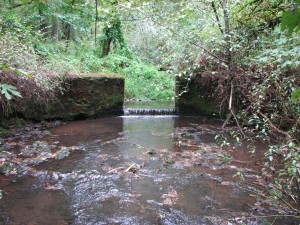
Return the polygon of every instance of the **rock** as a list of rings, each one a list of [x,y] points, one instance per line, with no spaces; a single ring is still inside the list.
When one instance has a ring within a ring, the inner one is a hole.
[[[56,159],[62,159],[66,157],[70,154],[70,148],[66,147],[62,147],[56,154]]]
[[[14,147],[12,145],[4,144],[1,146],[0,147],[0,153],[2,151],[6,151],[11,149]]]
[[[26,146],[24,150],[22,150],[20,154],[25,157],[27,157],[31,155],[38,155],[45,152],[47,153],[51,153],[51,148],[48,144],[47,142],[43,141],[37,141],[32,144],[33,145]]]

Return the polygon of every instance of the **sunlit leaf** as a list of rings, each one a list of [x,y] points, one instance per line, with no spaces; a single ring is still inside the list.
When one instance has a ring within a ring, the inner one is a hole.
[[[290,34],[294,31],[300,31],[300,9],[298,9],[294,11],[288,11],[283,13],[282,18],[282,29],[284,30],[288,30],[289,35]]]
[[[300,101],[300,88],[298,88],[292,95],[292,100],[295,104],[297,101]]]
[[[3,94],[7,100],[11,100],[12,98],[12,96],[22,97],[21,93],[17,91],[17,88],[11,85],[7,84],[0,84],[0,88],[1,94]]]

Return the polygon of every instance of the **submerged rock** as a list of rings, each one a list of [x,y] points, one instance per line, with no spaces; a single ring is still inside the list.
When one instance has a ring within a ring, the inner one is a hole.
[[[37,141],[32,144],[33,145],[26,146],[24,150],[20,153],[22,156],[27,157],[33,155],[39,155],[44,152],[51,153],[51,146],[49,146],[47,142],[43,141]]]
[[[70,148],[66,147],[63,147],[56,153],[56,157],[54,158],[58,159],[62,159],[66,157],[70,154]]]

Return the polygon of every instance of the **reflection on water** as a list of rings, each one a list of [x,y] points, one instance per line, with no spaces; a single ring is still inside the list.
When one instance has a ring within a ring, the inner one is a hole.
[[[252,209],[256,201],[243,187],[247,184],[242,181],[234,181],[232,176],[235,172],[225,163],[218,161],[220,167],[215,167],[211,160],[206,160],[202,147],[207,147],[218,157],[229,157],[211,143],[214,137],[214,132],[210,129],[218,130],[216,125],[212,124],[206,127],[209,132],[197,132],[197,126],[202,123],[201,119],[193,118],[183,118],[171,116],[151,117],[139,117],[106,118],[95,120],[77,121],[54,129],[46,140],[50,142],[58,141],[62,145],[72,146],[77,145],[84,146],[85,151],[74,153],[67,159],[47,163],[37,168],[33,177],[13,178],[1,182],[0,189],[4,189],[7,193],[0,203],[0,224],[159,224],[218,224],[245,215],[259,215]],[[198,161],[188,166],[179,167],[176,160],[180,158],[187,165],[191,159],[190,154],[194,157],[198,157]],[[185,143],[178,142],[177,134],[187,138]],[[272,212],[264,208],[262,215]],[[254,219],[250,224],[260,224]],[[283,220],[278,220],[274,222],[280,224]]]
[[[124,102],[124,108],[136,108],[153,109],[170,109],[175,108],[175,102],[173,101],[142,101],[134,102],[130,101],[128,102]]]

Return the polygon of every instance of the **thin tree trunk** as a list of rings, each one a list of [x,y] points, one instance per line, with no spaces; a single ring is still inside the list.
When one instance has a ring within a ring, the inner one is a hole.
[[[228,4],[228,0],[224,0],[223,8],[224,20],[224,32],[226,44],[226,51],[228,67],[231,73],[232,67],[232,63],[231,50],[231,41],[230,26],[229,15]],[[231,75],[233,74],[229,74]]]
[[[95,47],[97,44],[97,28],[98,14],[98,0],[95,0],[95,28],[94,33],[95,43]]]
[[[220,21],[217,11],[215,4],[214,0],[213,2],[212,0],[211,5],[215,15],[218,26],[221,33],[224,34],[224,32],[221,24]]]
[[[57,42],[58,40],[59,22],[59,20],[57,15],[55,14],[53,19],[52,34],[52,38],[54,42]]]
[[[235,69],[233,65],[232,54],[231,36],[230,27],[230,18],[229,13],[228,0],[224,0],[222,5],[223,9],[224,23],[224,33],[225,37],[224,37],[226,44],[226,49],[227,63],[229,74],[229,81],[228,85],[230,85],[230,91],[229,104],[228,108],[236,123],[241,133],[245,138],[246,136],[242,129],[236,116],[234,108],[235,90],[234,82],[235,80]],[[225,128],[229,120],[230,119],[226,120],[222,127]]]
[[[109,39],[103,41],[102,52],[102,56],[100,57],[104,57],[108,55],[110,51],[112,39],[111,38],[107,38]]]
[[[70,23],[66,23],[64,30],[64,39],[68,42],[70,41],[71,37],[71,28],[72,28]],[[73,11],[73,7],[75,3],[75,0],[72,0],[71,4],[71,8],[69,12],[71,14]]]
[[[39,13],[40,19],[41,17],[40,24],[39,28],[42,33],[45,37],[49,35],[46,34],[48,33],[48,29],[45,16],[43,13],[43,12],[40,8],[38,11]]]
[[[71,33],[71,26],[68,22],[65,26],[64,39],[69,42],[70,41]]]

